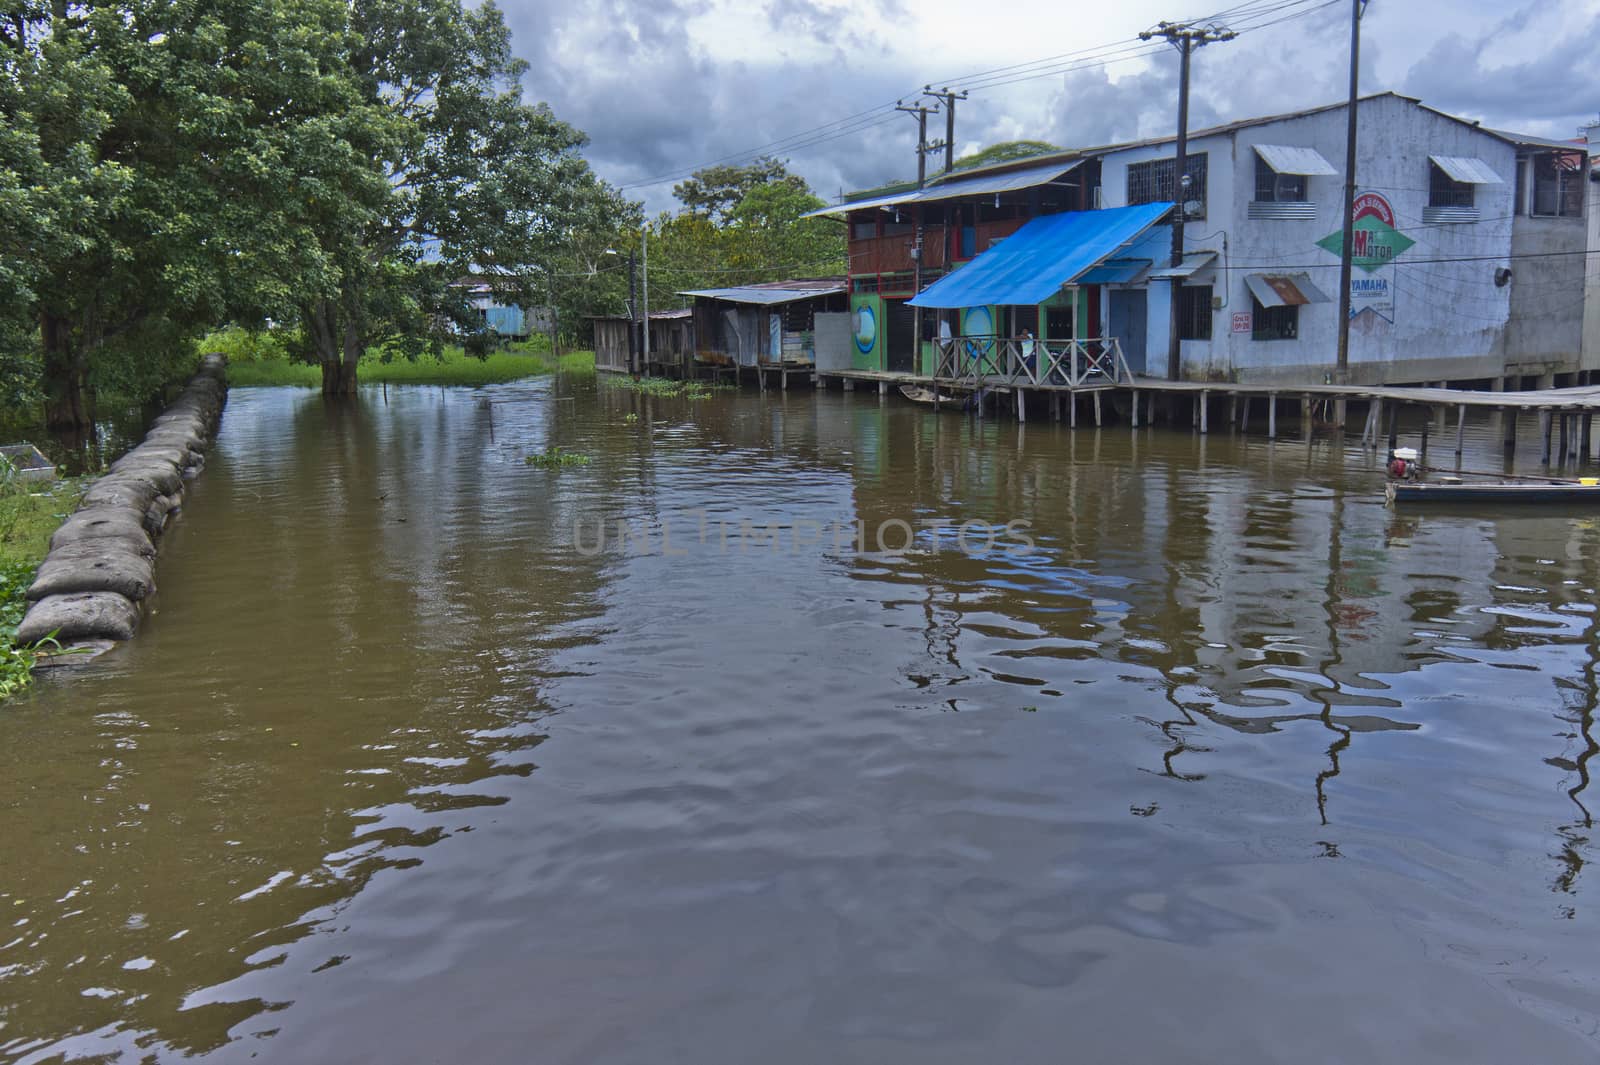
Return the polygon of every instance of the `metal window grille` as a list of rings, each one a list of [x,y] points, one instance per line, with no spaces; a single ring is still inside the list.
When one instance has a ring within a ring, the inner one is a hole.
[[[1430,161],[1429,207],[1474,207],[1475,185],[1454,180],[1437,164]]]
[[[1294,339],[1298,336],[1298,317],[1300,309],[1298,305],[1288,305],[1269,308],[1263,307],[1259,301],[1252,298],[1252,339],[1260,341]]]
[[[1275,170],[1258,155],[1256,159],[1256,181],[1255,202],[1307,202],[1307,179],[1305,175],[1289,174],[1281,174]]]
[[[1213,303],[1213,290],[1211,285],[1182,286],[1180,297],[1179,334],[1182,340],[1210,340],[1212,336]]]
[[[1127,201],[1130,206],[1162,201],[1178,202],[1179,196],[1175,181],[1176,161],[1175,157],[1130,164],[1127,169]],[[1199,206],[1188,212],[1185,218],[1202,219],[1206,217],[1208,154],[1204,152],[1186,156],[1186,171],[1191,182],[1185,198]]]
[[[1533,183],[1533,196],[1530,214],[1537,216],[1562,217],[1578,217],[1582,215],[1583,201],[1583,153],[1554,151],[1537,154],[1532,159]]]

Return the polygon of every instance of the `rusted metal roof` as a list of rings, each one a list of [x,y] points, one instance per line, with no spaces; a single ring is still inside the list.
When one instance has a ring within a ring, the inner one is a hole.
[[[1208,265],[1217,257],[1218,252],[1210,250],[1202,250],[1185,254],[1179,266],[1166,266],[1152,271],[1149,275],[1149,279],[1154,280],[1178,278],[1187,278]]]
[[[814,280],[763,283],[717,289],[683,291],[677,294],[755,305],[776,305],[815,297],[847,292],[847,285],[841,280]]]
[[[1314,285],[1306,273],[1287,274],[1250,274],[1245,277],[1246,285],[1259,303],[1265,308],[1302,305],[1330,302],[1330,298]]]
[[[1078,167],[1083,160],[1074,160],[972,177],[956,174],[920,190],[913,189],[897,193],[829,206],[809,213],[803,217],[843,214],[858,210],[947,200],[971,196],[986,196],[1018,191],[1052,183]]]

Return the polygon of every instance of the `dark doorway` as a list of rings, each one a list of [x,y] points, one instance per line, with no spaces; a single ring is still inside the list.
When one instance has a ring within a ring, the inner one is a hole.
[[[884,305],[887,322],[886,340],[887,370],[894,372],[911,373],[915,371],[914,344],[914,324],[915,310],[904,300],[886,300]]]
[[[1142,289],[1114,289],[1110,291],[1109,326],[1109,336],[1118,339],[1129,370],[1135,374],[1145,374],[1146,367],[1147,293]]]

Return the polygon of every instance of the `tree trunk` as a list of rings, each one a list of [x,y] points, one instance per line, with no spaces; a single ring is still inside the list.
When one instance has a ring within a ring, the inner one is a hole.
[[[87,375],[85,361],[73,343],[71,328],[66,319],[46,314],[40,318],[43,358],[44,415],[47,428],[80,433],[92,426],[92,419],[87,402]]]
[[[355,363],[334,360],[321,362],[322,378],[322,395],[329,396],[354,395],[357,390],[357,367]]]

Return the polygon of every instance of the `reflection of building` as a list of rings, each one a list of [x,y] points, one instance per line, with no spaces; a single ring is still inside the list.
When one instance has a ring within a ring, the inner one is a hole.
[[[865,196],[817,211],[842,218],[849,225],[851,308],[869,310],[879,325],[873,344],[856,350],[854,368],[931,372],[941,328],[959,335],[1060,341],[1117,340],[1132,370],[1164,377],[1173,318],[1172,286],[1178,286],[1177,323],[1183,377],[1321,383],[1337,339],[1346,108],[1341,104],[1232,123],[1190,134],[1184,187],[1179,191],[1172,137],[1043,155],[936,177],[925,186]],[[1580,367],[1585,147],[1493,131],[1391,92],[1361,100],[1350,363],[1356,381],[1396,383],[1575,372]],[[1182,201],[1187,215],[1182,265],[1171,265],[1171,227],[1047,224],[1045,216]],[[981,267],[1009,289],[962,293],[961,274]],[[921,285],[922,345],[913,338],[913,289]]]

